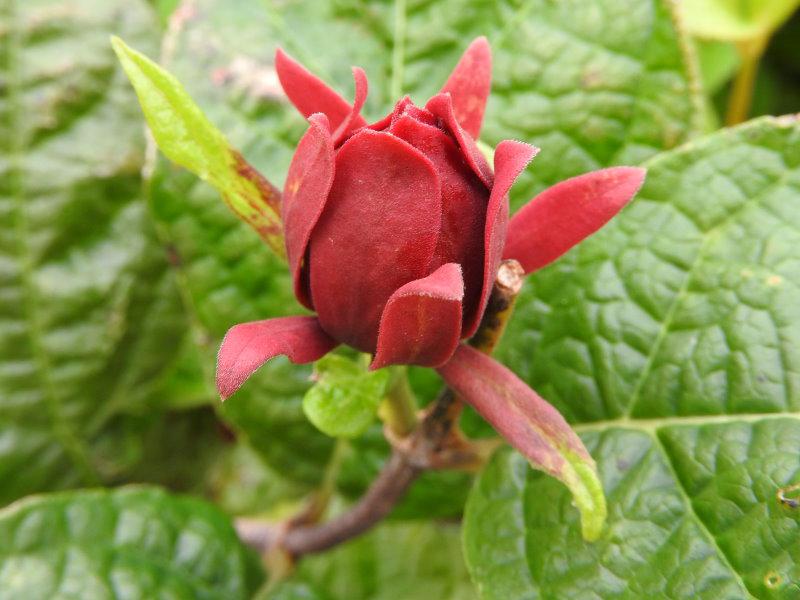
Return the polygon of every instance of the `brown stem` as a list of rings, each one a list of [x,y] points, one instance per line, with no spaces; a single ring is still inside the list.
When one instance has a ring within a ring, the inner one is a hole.
[[[473,469],[486,452],[485,448],[475,451],[462,436],[457,426],[462,404],[452,390],[444,388],[434,403],[426,410],[417,428],[405,437],[397,439],[392,431],[387,430],[387,437],[393,445],[392,454],[380,473],[357,503],[342,514],[322,524],[302,524],[297,522],[271,523],[250,519],[237,519],[236,527],[241,539],[265,555],[279,550],[294,559],[307,554],[321,552],[363,533],[384,518],[401,499],[418,475],[428,469]],[[490,299],[479,329],[470,342],[475,347],[488,354],[493,351],[503,333],[522,283],[523,271],[517,261],[507,260],[501,264]]]
[[[367,491],[356,504],[346,512],[328,522],[315,526],[290,529],[282,540],[282,548],[294,557],[323,551],[364,532],[385,517],[402,497],[421,471],[419,467],[410,464],[401,453],[394,451],[382,470]]]

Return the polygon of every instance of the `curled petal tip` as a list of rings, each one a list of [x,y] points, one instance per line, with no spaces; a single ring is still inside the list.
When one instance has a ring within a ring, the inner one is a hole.
[[[321,112],[326,114],[333,129],[337,129],[344,120],[351,119],[351,129],[366,125],[364,119],[359,115],[352,116],[354,107],[323,81],[286,53],[279,47],[275,54],[275,68],[281,85],[286,95],[292,103],[304,117],[309,117],[312,113]]]
[[[464,289],[462,270],[458,263],[447,263],[428,276],[401,286],[389,299],[382,314],[375,357],[370,368],[375,369],[393,364],[413,364],[431,367],[440,366],[451,357],[457,346],[460,338]]]

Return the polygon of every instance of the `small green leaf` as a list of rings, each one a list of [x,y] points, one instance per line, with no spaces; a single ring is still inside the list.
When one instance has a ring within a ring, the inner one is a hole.
[[[279,256],[283,256],[282,230],[279,206],[280,193],[230,145],[222,134],[205,116],[176,78],[142,54],[130,48],[119,37],[112,37],[111,43],[138,96],[150,128],[159,147],[170,160],[186,168],[217,189],[236,215],[250,225]]]
[[[681,4],[688,30],[699,37],[728,41],[746,41],[767,37],[787,19],[800,4],[800,0],[689,0]]]
[[[303,409],[309,420],[323,432],[333,437],[355,437],[363,433],[372,422],[385,393],[390,372],[387,368],[370,372],[362,365],[342,356],[329,354],[315,364],[316,383],[307,391],[303,400]]]
[[[4,599],[48,600],[54,598],[79,597],[83,600],[102,600],[122,597],[134,599],[157,598],[187,598],[229,600],[250,598],[260,577],[249,552],[240,542],[227,517],[212,505],[195,499],[170,495],[159,489],[134,487],[108,491],[85,491],[61,493],[28,498],[0,511],[0,597]]]

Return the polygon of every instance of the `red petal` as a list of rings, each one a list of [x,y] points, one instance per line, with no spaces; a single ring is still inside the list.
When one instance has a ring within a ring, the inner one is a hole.
[[[452,261],[462,266],[466,293],[463,301],[465,318],[471,319],[477,311],[483,280],[484,225],[489,196],[489,191],[464,163],[462,153],[452,138],[443,131],[404,114],[392,123],[389,132],[406,141],[424,153],[433,163],[441,184],[442,214],[440,235],[431,270]],[[431,116],[426,111],[409,106],[405,111],[419,111]]]
[[[406,283],[426,275],[437,243],[441,218],[441,197],[439,180],[431,161],[410,145],[389,133],[363,129],[342,145],[336,156],[335,177],[325,209],[311,237],[310,254],[310,276],[312,297],[323,328],[336,339],[367,352],[374,352],[381,315],[385,304],[394,291]]]
[[[408,283],[398,289],[388,300],[381,319],[376,352],[371,368],[375,369],[394,364],[412,364],[430,367],[440,366],[450,358],[457,347],[460,337],[464,288],[460,265],[449,263],[440,267],[429,276]]]
[[[487,187],[492,188],[494,176],[486,159],[471,136],[461,128],[453,109],[453,102],[449,94],[440,93],[430,99],[425,108],[441,119],[456,139],[463,153],[468,164],[484,183]]]
[[[455,115],[464,130],[475,139],[478,139],[491,84],[492,61],[489,43],[485,37],[479,37],[473,41],[464,53],[442,89],[441,93],[449,93],[452,98]]]
[[[337,147],[343,141],[350,132],[360,126],[356,124],[360,118],[363,123],[363,118],[359,115],[368,94],[368,81],[365,72],[359,67],[352,67],[355,86],[355,91],[354,104],[350,113],[345,120],[340,123],[333,135],[334,143]]]
[[[293,104],[305,118],[315,113],[322,112],[328,117],[332,129],[336,130],[351,114],[353,109],[349,103],[324,82],[278,48],[275,57],[275,66],[280,83],[287,96]],[[351,125],[351,131],[367,124],[361,116],[356,116]]]
[[[557,410],[542,398],[508,369],[490,357],[467,345],[459,345],[451,360],[437,370],[448,385],[518,450],[536,466],[557,477],[566,462],[562,455],[563,450],[570,451],[591,462],[591,458],[580,440]]]
[[[303,262],[311,233],[322,212],[334,178],[334,148],[327,119],[322,113],[310,116],[310,127],[299,143],[289,168],[284,189],[281,209],[289,267],[293,277],[295,295],[302,304],[308,308],[313,308],[308,289],[307,277],[303,276]]]
[[[465,330],[462,334],[466,337],[473,335],[479,324],[489,298],[500,261],[506,234],[508,219],[508,192],[515,180],[538,152],[538,148],[518,141],[504,140],[496,147],[494,160],[495,168],[495,182],[492,189],[487,211],[484,242],[484,259],[483,284],[478,309],[471,322],[465,322]]]
[[[218,354],[216,379],[217,389],[223,400],[231,395],[263,364],[277,355],[286,355],[293,363],[302,364],[318,360],[338,344],[322,331],[316,318],[307,316],[294,316],[243,323],[232,327],[225,335]]]
[[[519,261],[527,273],[540,269],[562,255],[579,242],[599,229],[621,210],[641,187],[646,173],[645,169],[630,167],[615,167],[592,172],[563,181],[543,191],[516,213],[510,221],[507,240],[503,253],[503,258],[513,258]]]

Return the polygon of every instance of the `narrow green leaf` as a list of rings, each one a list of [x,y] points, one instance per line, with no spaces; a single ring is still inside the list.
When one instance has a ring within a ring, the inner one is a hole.
[[[333,437],[353,438],[364,432],[374,420],[379,405],[385,394],[390,372],[387,368],[371,372],[355,361],[339,355],[330,354],[315,363],[315,384],[306,392],[303,402],[303,409],[309,420],[324,433]]]
[[[281,194],[229,144],[222,133],[207,119],[176,78],[142,54],[130,48],[119,37],[112,37],[111,43],[138,96],[150,128],[159,147],[170,160],[186,168],[216,188],[236,215],[250,225],[280,257],[284,254],[279,206]]]
[[[214,507],[200,500],[170,495],[158,489],[133,487],[109,491],[68,492],[25,499],[0,512],[0,599],[46,600],[65,597],[79,597],[83,600],[104,600],[114,598],[188,598],[214,600],[249,599],[260,576],[247,549],[242,546],[227,517]]]

